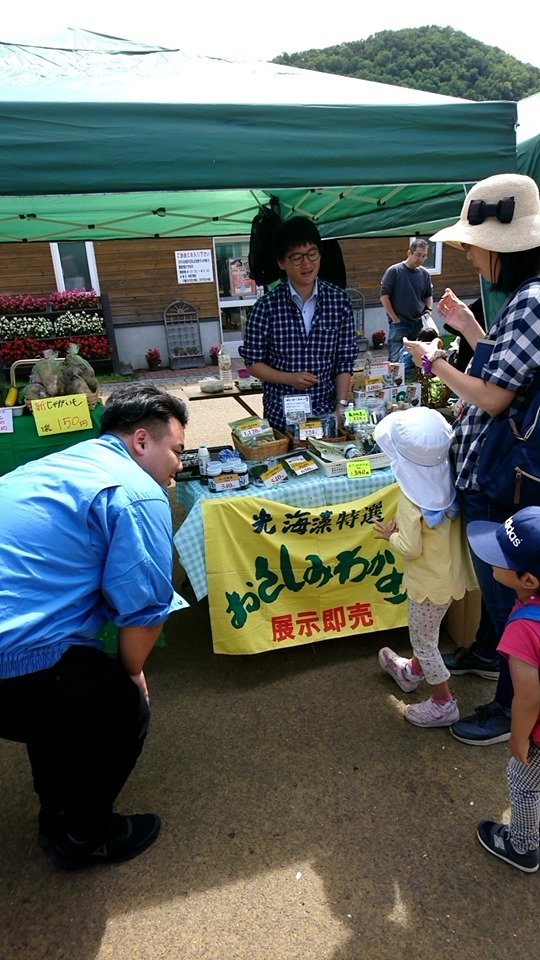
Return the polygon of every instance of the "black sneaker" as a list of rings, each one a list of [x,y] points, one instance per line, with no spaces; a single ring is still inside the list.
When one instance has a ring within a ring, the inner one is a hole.
[[[53,843],[51,849],[52,859],[57,866],[67,869],[76,869],[96,864],[108,864],[126,861],[139,855],[151,845],[159,834],[161,822],[157,815],[151,813],[139,815],[125,815],[113,814],[107,837],[100,843],[90,843],[86,841],[77,841],[68,833]]]
[[[499,676],[499,661],[497,657],[490,659],[484,658],[477,654],[473,647],[461,647],[452,652],[443,653],[442,655],[445,665],[452,675],[474,674],[487,679],[498,680]]]
[[[504,824],[486,820],[478,824],[477,833],[478,839],[484,848],[489,852],[523,872],[532,873],[538,871],[540,863],[540,856],[539,847],[524,854],[517,853],[510,840],[509,828]]]
[[[476,708],[474,714],[461,719],[449,727],[452,736],[463,743],[473,745],[489,745],[510,740],[511,718],[496,701]]]

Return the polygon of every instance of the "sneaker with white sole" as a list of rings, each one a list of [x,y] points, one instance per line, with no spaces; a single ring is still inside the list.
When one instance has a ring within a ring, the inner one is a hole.
[[[446,727],[459,720],[459,711],[457,701],[455,698],[442,704],[437,703],[431,699],[419,703],[410,705],[405,709],[404,714],[405,718],[410,722],[415,725],[423,727]]]
[[[416,677],[410,670],[409,664],[409,660],[396,654],[391,648],[384,647],[379,650],[378,656],[379,664],[395,681],[404,692],[410,692],[415,691],[423,680],[423,676]]]
[[[532,873],[538,871],[540,863],[540,852],[538,847],[523,854],[518,853],[512,845],[508,825],[487,820],[478,824],[477,833],[478,840],[487,851],[523,872]]]

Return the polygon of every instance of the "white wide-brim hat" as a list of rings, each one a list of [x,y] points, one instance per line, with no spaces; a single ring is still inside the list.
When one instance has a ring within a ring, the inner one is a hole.
[[[540,200],[538,187],[534,180],[527,176],[515,174],[503,174],[490,177],[475,184],[469,192],[463,204],[459,221],[452,226],[442,229],[431,237],[431,241],[442,241],[458,248],[464,243],[476,246],[492,252],[505,253],[528,250],[540,246]]]
[[[419,507],[428,510],[445,510],[454,502],[455,492],[448,455],[452,434],[450,426],[438,411],[423,406],[389,414],[375,426],[374,439],[381,449],[390,459],[393,473],[404,494]]]

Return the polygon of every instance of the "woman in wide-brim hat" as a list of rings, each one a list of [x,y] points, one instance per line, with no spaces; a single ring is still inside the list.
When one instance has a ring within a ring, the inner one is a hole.
[[[489,330],[489,339],[494,342],[492,350],[478,368],[479,349],[473,375],[458,370],[449,363],[441,351],[430,352],[426,344],[406,341],[405,347],[428,376],[435,375],[460,397],[461,410],[455,425],[451,453],[466,520],[490,520],[502,522],[515,511],[515,505],[511,503],[499,509],[478,489],[477,474],[479,456],[494,417],[504,412],[511,416],[528,404],[535,373],[540,369],[540,201],[537,185],[530,177],[503,173],[479,182],[469,191],[457,223],[438,232],[431,238],[462,248],[478,273],[509,298]],[[515,599],[514,592],[493,579],[491,567],[474,557],[477,578],[482,592],[484,615],[474,644],[444,657],[450,672],[475,674],[499,679],[495,700],[449,728],[454,736],[463,742],[480,745],[508,740],[510,733],[510,713],[513,691],[507,660],[496,655],[496,647]],[[439,303],[439,312],[444,321],[465,338],[473,350],[486,333],[469,308],[448,288]]]

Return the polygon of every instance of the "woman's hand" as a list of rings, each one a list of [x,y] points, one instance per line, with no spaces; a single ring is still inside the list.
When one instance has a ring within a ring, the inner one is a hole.
[[[373,521],[373,526],[379,535],[374,538],[379,539],[389,540],[391,534],[398,531],[398,527],[395,519],[386,522],[376,521],[378,520]]]
[[[444,323],[452,327],[461,333],[465,333],[469,328],[471,324],[476,324],[477,322],[472,311],[468,308],[466,304],[457,297],[450,288],[446,288],[444,293],[438,305],[438,312]]]
[[[422,357],[429,354],[429,350],[430,344],[422,341],[411,341],[406,338],[403,338],[403,346],[405,350],[411,354],[414,364],[421,369]]]

